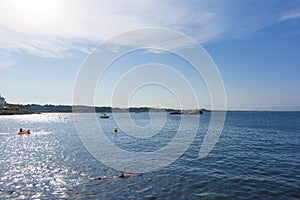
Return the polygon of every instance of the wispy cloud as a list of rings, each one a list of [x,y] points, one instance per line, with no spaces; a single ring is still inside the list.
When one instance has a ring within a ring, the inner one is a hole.
[[[44,57],[61,58],[67,56],[71,50],[74,51],[79,51],[87,53],[92,49],[88,46],[91,42],[80,39],[72,38],[62,38],[58,36],[55,37],[47,35],[27,34],[23,33],[14,31],[0,27],[0,49],[6,52],[11,53],[26,53],[37,56]]]
[[[283,15],[280,19],[283,20],[293,19],[300,18],[300,11],[292,11],[288,13]]]
[[[181,1],[163,0],[159,1],[147,0],[115,0],[109,1],[87,0],[47,0],[43,1],[37,0],[28,0],[24,1],[12,0],[2,0],[0,3],[0,48],[7,52],[23,52],[38,56],[59,58],[68,55],[73,51],[78,51],[89,52],[91,48],[87,47],[92,43],[96,44],[121,32],[133,29],[145,27],[161,27],[173,29],[184,33],[194,38],[200,43],[213,41],[228,37],[239,37],[270,25],[275,24],[278,20],[278,16],[282,16],[282,19],[286,19],[299,17],[299,12],[295,13],[289,13],[291,6],[286,6],[283,10],[277,9],[280,5],[274,1],[218,1],[219,2],[206,0],[202,1],[193,0],[187,1]],[[89,45],[82,42],[86,41]]]

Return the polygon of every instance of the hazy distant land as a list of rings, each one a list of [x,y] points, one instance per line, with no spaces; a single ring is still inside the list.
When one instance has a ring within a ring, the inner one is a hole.
[[[171,114],[201,114],[204,112],[210,112],[209,110],[203,109],[185,110],[181,110],[169,108],[159,108],[141,107],[119,108],[114,108],[106,106],[98,107],[89,106],[85,106],[77,105],[79,106],[61,105],[45,105],[31,104],[23,105],[7,104],[0,107],[0,115],[10,115],[23,114],[46,113],[69,113],[73,112],[80,113],[90,113],[94,112],[99,113],[124,112],[133,112],[137,113],[142,112],[167,112]]]

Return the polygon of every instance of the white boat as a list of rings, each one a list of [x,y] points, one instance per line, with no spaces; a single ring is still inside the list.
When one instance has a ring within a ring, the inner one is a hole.
[[[106,113],[102,113],[100,116],[100,118],[109,118],[109,117]]]

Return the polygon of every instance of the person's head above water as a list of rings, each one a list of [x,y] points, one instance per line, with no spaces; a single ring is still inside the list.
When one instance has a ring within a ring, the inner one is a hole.
[[[124,178],[125,177],[124,173],[123,173],[119,175],[118,178]]]

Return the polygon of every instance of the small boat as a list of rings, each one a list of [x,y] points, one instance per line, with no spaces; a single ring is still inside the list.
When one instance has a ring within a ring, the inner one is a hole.
[[[28,129],[29,130],[19,131],[18,134],[21,135],[26,134],[30,134],[30,130]]]
[[[103,113],[100,115],[100,118],[109,118],[109,116],[107,114]]]

